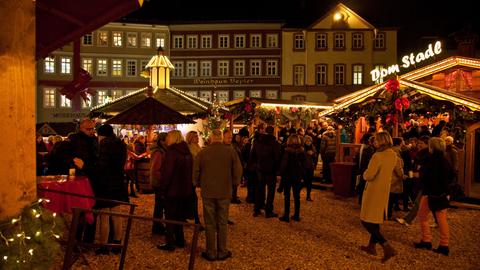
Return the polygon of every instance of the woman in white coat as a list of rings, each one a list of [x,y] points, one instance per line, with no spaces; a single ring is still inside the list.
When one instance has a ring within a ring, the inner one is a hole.
[[[370,240],[367,246],[361,246],[361,249],[371,255],[376,255],[375,245],[378,243],[383,247],[384,255],[382,262],[386,261],[390,258],[395,255],[395,251],[382,235],[380,232],[380,225],[388,215],[388,202],[392,176],[395,167],[397,163],[397,154],[391,149],[392,145],[392,139],[388,132],[380,132],[374,135],[374,145],[377,150],[370,160],[368,167],[363,176],[366,182],[363,195],[360,217],[362,224],[370,234]]]

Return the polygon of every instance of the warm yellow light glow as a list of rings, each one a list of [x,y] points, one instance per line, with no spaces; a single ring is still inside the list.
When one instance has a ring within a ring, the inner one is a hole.
[[[39,231],[38,230],[35,234],[35,236],[38,236],[36,237],[40,236],[41,232]]]
[[[337,21],[342,20],[343,18],[343,14],[339,12],[336,12],[334,15],[334,20]]]
[[[332,106],[326,105],[317,105],[299,104],[286,104],[268,103],[261,103],[260,107],[294,107],[303,108],[322,109],[328,109],[332,108]]]
[[[8,259],[8,256],[4,256],[3,259],[6,260]]]
[[[29,251],[28,251],[30,255],[34,256],[33,255],[33,249],[29,249]]]

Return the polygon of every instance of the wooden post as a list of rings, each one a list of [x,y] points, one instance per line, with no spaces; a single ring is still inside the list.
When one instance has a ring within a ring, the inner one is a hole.
[[[0,156],[0,198],[0,221],[17,215],[24,206],[32,202],[36,198],[35,133],[35,107],[36,93],[35,74],[36,70],[35,53],[35,2],[31,0],[18,0],[16,1],[2,1],[0,5],[0,14],[2,14],[0,21],[0,66],[4,67],[0,75],[0,84],[3,92],[0,98],[0,113],[1,117],[0,124],[3,128],[2,134],[4,139],[0,140],[0,148],[3,152]]]

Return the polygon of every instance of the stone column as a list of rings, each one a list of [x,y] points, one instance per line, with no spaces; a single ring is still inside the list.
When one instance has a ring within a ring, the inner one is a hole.
[[[35,2],[31,0],[17,0],[13,1],[0,1],[0,55],[0,65],[3,69],[0,73],[0,125],[1,129],[0,150],[0,221],[18,214],[23,206],[33,201],[36,195],[35,144],[35,102],[36,96],[35,91],[36,87],[35,82]]]

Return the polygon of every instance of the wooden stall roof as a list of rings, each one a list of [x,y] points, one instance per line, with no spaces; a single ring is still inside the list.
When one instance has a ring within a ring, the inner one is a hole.
[[[333,106],[335,103],[319,103],[299,101],[287,100],[273,99],[251,98],[250,97],[250,101],[255,102],[257,106],[274,107],[303,107],[308,108],[327,109]],[[225,102],[224,106],[228,108],[229,107],[235,106],[244,102],[245,102],[245,98],[241,98]]]
[[[106,123],[111,124],[128,124],[149,125],[172,124],[190,124],[195,123],[191,119],[168,107],[158,101],[152,97],[148,97],[138,103],[118,114],[107,120]]]
[[[36,124],[36,132],[38,132],[44,136],[55,135],[67,136],[70,132],[75,132],[77,128],[77,123],[71,122],[47,122],[45,123],[40,123]]]
[[[36,59],[44,58],[51,52],[77,39],[79,39],[86,33],[91,32],[108,23],[124,16],[141,7],[143,0],[44,0],[35,0],[36,16]]]
[[[178,89],[172,87],[165,89],[158,89],[152,90],[151,87],[145,87],[129,94],[113,100],[104,104],[92,108],[90,115],[91,117],[110,118],[142,102],[148,98],[148,92],[149,90],[153,91],[152,96],[154,99],[164,106],[169,108],[186,116],[197,116],[206,114],[213,103],[206,100],[191,96],[188,94]]]
[[[428,95],[436,99],[445,100],[459,105],[463,105],[475,111],[480,111],[480,99],[455,92],[450,91],[416,81],[416,80],[453,67],[458,66],[480,69],[480,59],[469,58],[465,57],[453,56],[427,66],[415,70],[399,76],[398,79],[400,86],[408,87],[422,94]],[[385,89],[385,84],[388,82],[384,82],[352,93],[339,98],[335,100],[336,104],[331,108],[323,111],[319,113],[319,116],[323,116],[328,115],[354,104],[359,103],[370,97],[376,95]]]

